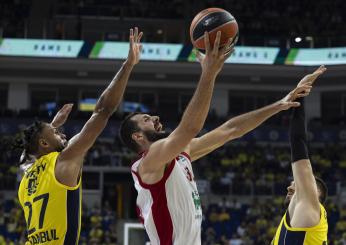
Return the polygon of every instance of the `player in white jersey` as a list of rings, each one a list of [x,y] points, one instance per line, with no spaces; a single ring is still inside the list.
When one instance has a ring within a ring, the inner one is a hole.
[[[233,50],[233,46],[230,46],[231,41],[221,49],[219,49],[220,33],[218,33],[213,48],[210,48],[208,32],[205,36],[206,53],[204,57],[198,55],[202,68],[202,74],[194,95],[186,109],[177,128],[170,134],[164,131],[158,116],[152,116],[140,113],[131,114],[124,119],[120,127],[120,136],[124,144],[131,149],[139,153],[139,159],[135,161],[131,168],[133,179],[138,193],[137,202],[138,213],[144,225],[152,245],[201,245],[201,231],[202,213],[200,200],[192,169],[191,162],[205,155],[224,144],[228,141],[242,136],[259,125],[268,118],[282,110],[286,110],[300,104],[293,101],[297,98],[305,96],[310,92],[311,86],[306,84],[293,90],[283,99],[273,104],[258,110],[233,118],[219,127],[199,138],[195,138],[203,126],[208,113],[216,76],[221,70],[225,60],[229,57]]]

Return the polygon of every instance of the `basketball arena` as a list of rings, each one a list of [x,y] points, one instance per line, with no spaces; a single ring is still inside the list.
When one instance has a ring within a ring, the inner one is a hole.
[[[4,0],[0,4],[0,245],[30,244],[133,245],[152,244],[173,245],[346,245],[346,0],[258,1],[134,0],[128,1],[92,0]],[[304,212],[316,211],[317,219],[303,218]],[[323,180],[324,196],[318,179]],[[49,137],[50,128],[55,137]],[[300,210],[300,204],[309,207]]]

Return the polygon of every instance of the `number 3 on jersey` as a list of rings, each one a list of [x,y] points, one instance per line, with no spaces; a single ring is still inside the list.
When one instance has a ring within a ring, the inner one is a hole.
[[[49,193],[47,193],[37,196],[33,199],[33,203],[29,202],[25,202],[23,206],[28,207],[29,211],[27,223],[28,236],[29,235],[36,231],[36,227],[30,228],[32,216],[33,214],[32,210],[32,205],[39,205],[35,203],[39,202],[38,201],[42,200],[41,204],[41,208],[39,216],[39,223],[38,227],[40,230],[43,226],[45,214],[49,198]]]

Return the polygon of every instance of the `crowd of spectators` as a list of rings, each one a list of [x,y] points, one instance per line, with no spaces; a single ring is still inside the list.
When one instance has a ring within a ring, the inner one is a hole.
[[[25,27],[24,26],[26,21],[28,20],[31,2],[31,0],[2,0],[0,3],[0,37],[23,37]]]
[[[259,201],[261,200],[254,199],[251,203],[245,204],[238,201],[236,199],[230,200],[223,198],[221,202],[212,204],[204,209],[204,218],[202,236],[203,245],[249,245],[270,244],[275,234],[278,225],[285,211],[283,204],[283,197],[277,197]],[[344,245],[346,241],[346,207],[337,207],[334,202],[329,200],[325,205],[328,215],[329,234],[328,235],[328,244],[333,245]]]
[[[94,206],[96,207],[89,209],[83,204],[82,219],[82,226],[79,245],[114,245],[118,244],[117,229],[117,217],[115,211],[111,209],[109,202],[105,202],[101,207]],[[25,234],[25,229],[26,225],[22,210],[17,199],[2,201],[4,199],[0,198],[0,245],[9,245],[24,244],[26,239]]]
[[[344,10],[346,7],[346,3],[342,0],[336,0],[332,2],[325,0],[314,1],[309,0],[297,1],[286,1],[284,5],[280,2],[271,0],[265,0],[261,1],[251,0],[244,2],[234,0],[226,1],[215,0],[203,1],[199,1],[195,0],[191,1],[176,0],[172,1],[157,0],[143,1],[138,0],[124,1],[116,1],[104,0],[100,1],[92,0],[65,0],[59,2],[56,7],[57,14],[74,15],[78,14],[85,15],[111,16],[115,17],[150,18],[177,19],[183,19],[189,22],[200,11],[208,7],[220,7],[228,10],[233,13],[237,19],[242,35],[265,36],[271,36],[310,35],[335,35],[346,30],[344,24],[345,18]]]
[[[203,208],[204,212],[202,228],[202,245],[250,245],[269,244],[275,235],[276,229],[285,210],[283,206],[283,197],[278,197],[267,199],[254,199],[249,203],[241,202],[236,199],[228,199],[224,197],[219,203],[212,203],[208,206]],[[114,245],[119,244],[119,239],[117,233],[117,217],[116,212],[112,210],[107,200],[102,207],[94,207],[90,209],[83,205],[82,220],[82,226],[80,240],[80,245],[92,244],[93,245]],[[0,245],[7,245],[24,244],[25,238],[25,222],[21,208],[19,206],[17,199],[0,202]],[[329,229],[328,240],[328,244],[333,245],[344,245],[346,241],[346,206],[339,207],[335,205],[336,204],[329,199],[325,205],[328,215]]]
[[[212,193],[221,194],[252,195],[280,194],[292,177],[290,162],[290,148],[286,145],[280,146],[268,143],[264,145],[240,142],[227,144],[227,145],[198,160],[199,162],[194,170],[197,180],[203,180],[208,182]],[[339,144],[328,145],[315,143],[310,148],[311,160],[313,164],[314,173],[318,176],[325,180],[329,188],[330,193],[336,194],[337,183],[345,179],[346,167],[346,154],[343,150],[343,146]],[[104,166],[111,167],[129,167],[132,160],[136,156],[123,146],[118,138],[100,139],[89,151],[85,159],[84,166],[89,166],[100,167]],[[18,163],[21,151],[12,147],[15,138],[11,136],[2,136],[0,142],[0,177],[4,180],[0,182],[0,189],[14,189],[17,177],[17,173],[19,168]]]
[[[194,170],[199,179],[207,179],[211,184],[211,189],[213,193],[246,195],[251,194],[259,195],[268,194],[280,194],[292,178],[290,150],[289,146],[275,147],[268,145],[262,146],[249,143],[243,146],[230,144],[214,152],[199,160],[199,163]],[[341,145],[334,144],[329,146],[311,146],[310,151],[311,159],[315,175],[320,177],[325,180],[329,188],[330,192],[335,194],[337,183],[345,178],[346,169],[346,156]]]
[[[194,168],[196,180],[208,182],[210,187],[203,195],[234,196],[254,197],[254,200],[250,203],[232,199],[224,199],[219,203],[213,203],[208,206],[204,207],[203,240],[205,245],[226,244],[235,245],[268,244],[272,237],[284,211],[282,204],[287,185],[291,179],[290,150],[286,144],[255,143],[240,141],[234,143],[230,143],[205,157],[201,158]],[[329,188],[329,194],[335,198],[337,183],[345,179],[346,167],[346,155],[343,144],[329,144],[315,142],[309,147],[314,173],[326,181]],[[102,207],[95,207],[89,210],[84,207],[83,216],[83,227],[81,237],[81,244],[117,244],[116,229],[116,215],[113,207],[108,203],[112,200],[104,199]],[[109,167],[128,166],[133,156],[121,144],[117,138],[107,139],[103,138],[97,142],[86,157],[84,166]],[[7,244],[23,244],[25,222],[17,201],[10,201],[0,204],[0,245]],[[21,151],[12,149],[13,137],[2,135],[0,139],[0,190],[16,190],[18,183],[18,161]],[[346,241],[346,206],[336,206],[336,202],[330,199],[326,205],[328,214],[330,232],[328,244],[337,245],[344,245]],[[263,195],[271,198],[264,201]],[[4,199],[0,195],[0,200]]]
[[[261,1],[251,0],[244,2],[234,0],[224,1],[217,0],[201,1],[195,0],[191,1],[175,0],[171,1],[157,0],[142,1],[138,0],[125,1],[99,0],[61,0],[53,1],[51,8],[52,17],[57,16],[105,16],[118,18],[123,21],[129,18],[164,19],[178,19],[189,23],[198,12],[208,7],[220,7],[230,11],[236,18],[238,22],[242,37],[258,38],[262,37],[275,38],[285,38],[294,37],[298,35],[302,36],[327,37],[337,37],[341,38],[340,33],[345,33],[345,14],[346,2],[342,0],[329,1],[325,0],[313,1],[309,0],[297,1],[286,1],[284,5],[280,2],[271,0],[265,0]],[[23,36],[24,28],[24,22],[28,17],[31,5],[31,1],[16,0],[3,0],[0,5],[0,26],[4,31],[3,37],[19,37]],[[169,31],[168,27],[165,31]]]

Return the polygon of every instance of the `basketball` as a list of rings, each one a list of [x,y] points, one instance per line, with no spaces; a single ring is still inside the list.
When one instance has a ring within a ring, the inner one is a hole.
[[[236,19],[227,11],[223,9],[219,8],[208,8],[198,13],[194,18],[190,26],[190,36],[192,44],[198,49],[203,51],[205,49],[204,38],[204,33],[206,30],[209,34],[209,38],[211,46],[212,47],[216,38],[217,31],[221,31],[220,47],[224,46],[227,42],[229,38],[233,38],[232,44],[236,42],[238,38],[238,25]]]

